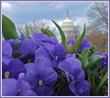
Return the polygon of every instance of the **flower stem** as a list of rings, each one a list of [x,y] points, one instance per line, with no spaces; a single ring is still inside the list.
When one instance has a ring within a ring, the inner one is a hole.
[[[57,92],[56,95],[57,96],[59,91],[61,88],[63,84],[66,80],[67,79],[65,79],[60,87],[59,87]]]

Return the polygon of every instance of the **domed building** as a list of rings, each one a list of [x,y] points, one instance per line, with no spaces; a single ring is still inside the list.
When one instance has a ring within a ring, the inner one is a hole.
[[[67,10],[67,12],[66,19],[64,20],[61,26],[62,29],[65,35],[67,43],[69,41],[67,40],[74,39],[75,39],[75,35],[76,37],[75,32],[75,28],[72,20],[69,19],[69,15]],[[61,42],[61,38],[59,36],[58,38],[59,42]]]

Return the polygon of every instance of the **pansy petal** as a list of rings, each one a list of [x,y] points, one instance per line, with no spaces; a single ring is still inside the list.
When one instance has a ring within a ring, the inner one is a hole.
[[[72,74],[72,67],[73,67],[70,63],[65,60],[61,62],[60,61],[58,68],[65,72],[66,73],[70,74],[71,72]]]
[[[57,44],[54,46],[54,50],[55,50],[54,56],[58,56],[58,58],[64,58],[66,54],[65,48],[64,48],[62,44]]]
[[[41,68],[46,67],[44,68],[48,67],[52,67],[52,65],[50,61],[49,60],[49,59],[43,57],[39,57],[35,59],[35,62],[36,68]]]
[[[3,41],[2,44],[2,54],[5,54],[11,56],[12,54],[12,48],[10,44],[11,43],[9,43],[5,41]]]
[[[26,90],[21,92],[20,92],[19,96],[36,96],[36,93],[34,91],[30,90]]]
[[[53,85],[57,80],[57,73],[53,70],[55,69],[50,68],[46,68],[45,70],[46,71],[42,73],[44,73],[43,78],[44,81],[44,85]]]
[[[74,68],[81,68],[82,64],[81,63],[78,59],[72,58],[67,58],[66,61],[70,63]]]
[[[25,39],[25,35],[22,33],[20,37],[22,41]]]
[[[69,85],[70,90],[75,94],[76,94],[76,89],[74,84],[73,83],[72,81]]]
[[[16,78],[17,80],[19,73],[23,73],[22,72],[26,73],[26,69],[22,62],[23,61],[21,61],[17,59],[13,59],[15,60],[11,60],[9,64],[8,70],[10,71],[10,78],[13,77],[11,78]]]
[[[50,54],[44,47],[41,47],[37,49],[35,53],[35,58],[36,58],[40,56],[44,57],[50,60],[52,60],[52,56]]]
[[[79,69],[74,69],[73,67],[73,74],[72,74],[74,77],[77,83],[78,82],[79,82],[85,79],[85,74],[83,70],[84,69],[77,68]]]
[[[27,71],[25,76],[24,79],[25,81],[29,82],[29,83],[35,79],[34,77],[36,72],[35,68],[35,64],[33,63],[28,63],[23,66],[25,66]]]
[[[35,96],[36,95],[30,88],[30,86],[28,82],[24,81],[22,81],[22,84],[21,84],[19,96]]]
[[[20,45],[18,50],[21,55],[23,55],[29,51],[30,54],[34,54],[37,48],[37,46],[35,42],[31,39],[27,39],[23,40],[23,41]]]
[[[4,54],[2,54],[2,62],[7,65],[8,65],[8,64],[13,58],[11,56]]]
[[[67,44],[67,45],[72,44],[73,46],[76,42],[76,40],[72,39],[70,39]]]
[[[52,86],[41,86],[43,87],[40,86],[34,90],[37,94],[39,96],[50,96],[54,94],[54,87]]]
[[[23,41],[20,40],[18,39],[15,39],[13,43],[13,44],[17,44]]]
[[[66,54],[66,56],[64,57],[69,58],[76,58],[75,54]]]
[[[9,79],[11,78],[7,79],[9,78],[5,79],[2,79],[2,96],[16,96],[15,89],[17,81],[14,79]]]
[[[44,42],[43,44],[44,48],[48,50],[48,51],[51,55],[54,59],[53,53],[54,51],[54,45],[47,42]]]

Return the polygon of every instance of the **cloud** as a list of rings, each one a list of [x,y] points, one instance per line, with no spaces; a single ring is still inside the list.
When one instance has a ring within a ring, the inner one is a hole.
[[[8,9],[12,8],[10,7],[12,6],[8,3],[4,2],[2,2],[2,8],[5,9],[3,8]]]
[[[48,7],[52,9],[50,10],[57,10],[62,9],[66,6],[62,3],[58,2],[53,2],[55,3],[50,3],[49,2]]]
[[[87,18],[85,17],[78,17],[74,22],[75,27],[77,25],[84,25],[85,22],[87,22]]]

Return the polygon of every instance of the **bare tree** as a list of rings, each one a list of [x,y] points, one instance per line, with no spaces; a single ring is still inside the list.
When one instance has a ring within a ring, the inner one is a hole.
[[[28,22],[26,23],[29,29],[30,35],[31,36],[33,36],[33,33],[36,32],[42,33],[41,30],[41,28],[49,29],[50,27],[48,25],[46,20],[36,21],[36,19],[32,22]],[[16,27],[19,33],[25,33],[25,26],[23,25],[19,25]],[[55,30],[57,30],[55,28],[51,31],[56,34]]]
[[[87,15],[89,19],[89,22],[91,22],[95,24],[95,25],[100,27],[100,28],[104,27],[106,30],[108,27],[108,2],[94,2],[94,3],[91,7],[89,11],[88,9]]]
[[[76,25],[75,28],[75,39],[77,40],[80,36],[81,27],[78,25]]]
[[[102,52],[107,51],[108,45],[108,2],[94,2],[90,9],[89,9],[87,13],[88,18],[89,22],[88,20],[89,25],[87,26],[86,35],[88,39],[93,45],[97,46],[98,51]]]

